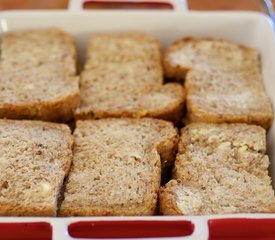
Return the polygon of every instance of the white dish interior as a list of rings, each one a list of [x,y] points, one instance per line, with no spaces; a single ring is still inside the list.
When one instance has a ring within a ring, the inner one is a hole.
[[[75,37],[81,61],[83,62],[87,39],[90,34],[98,32],[146,32],[154,36],[161,41],[164,49],[176,39],[189,36],[219,38],[257,48],[261,52],[262,62],[262,69],[267,92],[275,107],[275,45],[273,27],[268,18],[261,14],[245,12],[189,12],[185,13],[177,12],[146,12],[100,11],[93,12],[89,11],[83,12],[51,11],[15,11],[11,12],[2,12],[0,18],[1,30],[15,31],[56,26],[70,33]],[[191,219],[196,225],[195,231],[193,235],[183,239],[207,239],[207,219],[214,217],[226,217],[224,216],[216,216],[194,217],[182,216],[184,217],[162,217],[168,219]],[[58,231],[54,230],[53,240],[71,239],[64,232],[66,229],[66,224],[83,218],[54,219],[48,218],[35,218],[35,221],[49,221],[58,227]],[[270,174],[273,180],[273,187],[275,184],[275,125],[273,121],[273,127],[269,130],[267,140],[268,153],[271,161]],[[1,221],[7,222],[12,221],[34,221],[34,218],[1,218]],[[252,215],[257,218],[262,217],[275,217],[275,214],[263,215]],[[248,214],[229,215],[229,216],[240,217],[252,217]],[[160,217],[147,217],[147,219],[159,219]],[[138,219],[125,217],[124,219]],[[111,219],[109,218],[96,218],[99,219]],[[86,219],[96,219],[91,217]],[[115,220],[120,218],[110,218]]]

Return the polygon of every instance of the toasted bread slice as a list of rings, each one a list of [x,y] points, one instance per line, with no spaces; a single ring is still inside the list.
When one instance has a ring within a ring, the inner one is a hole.
[[[184,84],[187,94],[187,122],[210,122],[219,123],[223,122],[234,123],[244,123],[260,125],[265,128],[270,128],[273,118],[273,112],[271,103],[265,91],[261,71],[261,66],[259,54],[256,49],[246,47],[221,40],[207,39],[198,39],[186,38],[176,42],[168,49],[164,59],[165,72],[167,76],[181,80],[185,80]]]
[[[65,188],[64,200],[62,203],[60,213],[63,216],[82,216],[105,215],[151,215],[155,213],[157,201],[157,194],[159,189],[161,176],[161,165],[165,166],[173,164],[178,139],[176,130],[171,123],[162,120],[154,119],[111,119],[77,121],[76,129],[74,133],[75,141],[72,167]]]
[[[0,211],[0,215],[5,216],[56,216],[57,208],[57,202],[63,181],[69,170],[72,157],[72,147],[73,141],[69,127],[63,124],[49,123],[37,121],[0,120]]]
[[[170,46],[167,51],[164,58],[164,65],[166,77],[175,78],[179,80],[184,80],[186,73],[190,70],[210,71],[215,70],[231,72],[241,71],[245,71],[257,68],[260,69],[260,60],[258,51],[255,49],[221,40],[213,39],[205,39],[185,38],[177,41]]]
[[[13,72],[0,70],[0,95],[0,118],[19,119],[35,119],[58,122],[68,122],[73,118],[75,110],[79,102],[78,77],[73,77],[65,76],[61,74],[55,74],[44,72],[40,72],[39,69],[35,69],[26,71],[24,70]]]
[[[145,62],[156,62],[158,65],[162,57],[161,46],[159,42],[154,38],[148,34],[136,33],[127,33],[123,34],[102,34],[92,35],[88,43],[86,61],[84,68],[88,70],[93,69],[97,66],[101,66],[110,63],[124,63],[135,62],[138,60]]]
[[[180,181],[173,180],[162,189],[160,193],[161,211],[165,214],[182,214],[193,215],[214,214],[237,213],[275,212],[275,201],[274,192],[271,185],[271,180],[268,174],[269,158],[265,155],[266,149],[265,130],[259,126],[243,124],[218,124],[194,123],[183,128],[174,170],[173,177]]]
[[[185,87],[187,92],[187,117],[190,122],[207,122],[220,123],[224,122],[233,123],[246,123],[259,125],[267,129],[271,126],[273,119],[273,111],[271,102],[266,94],[261,75],[257,72],[246,72],[230,73],[222,72],[211,73],[203,71],[190,71],[187,75],[185,83]]]
[[[144,34],[124,34],[120,35],[111,34],[105,35],[94,36],[90,39],[87,52],[87,59],[84,70],[81,75],[80,87],[81,97],[80,105],[76,113],[76,118],[79,119],[117,117],[152,117],[161,118],[172,121],[178,122],[182,114],[182,110],[185,98],[185,93],[183,89],[179,84],[173,83],[163,85],[163,74],[162,70],[160,45],[156,40],[149,36]]]
[[[69,76],[74,76],[76,73],[76,50],[73,38],[68,34],[56,28],[47,28],[49,29],[33,30],[18,32],[9,32],[4,35],[1,40],[1,60],[8,69],[8,67],[24,69],[30,69],[43,66],[49,67],[56,66],[56,70],[64,73]],[[46,67],[44,71],[48,71]]]
[[[161,188],[160,193],[160,211],[165,215],[204,215],[221,214],[244,213],[274,213],[275,209],[274,192],[268,182],[264,182],[255,176],[245,173],[241,175],[236,174],[228,175],[227,184],[223,182],[219,185],[216,185],[207,189],[197,188],[183,183],[179,180],[172,180],[167,183],[165,187]]]
[[[0,75],[0,118],[23,119],[35,119],[59,122],[69,122],[74,116],[74,112],[79,102],[79,98],[78,77],[75,76],[76,72],[76,51],[71,37],[67,34],[57,29],[47,29],[43,30],[38,30],[5,34],[2,39],[1,48]]]

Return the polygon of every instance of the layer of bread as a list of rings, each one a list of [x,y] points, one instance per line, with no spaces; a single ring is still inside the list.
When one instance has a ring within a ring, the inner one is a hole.
[[[173,173],[173,180],[162,189],[160,195],[160,201],[161,211],[165,214],[205,215],[210,214],[241,213],[270,212],[275,212],[275,201],[274,192],[271,185],[271,180],[268,174],[269,159],[266,153],[266,139],[265,130],[259,126],[243,124],[219,124],[193,123],[182,129],[178,152]]]
[[[74,134],[75,140],[72,167],[65,188],[64,200],[62,203],[60,213],[63,216],[82,216],[105,215],[151,215],[155,213],[156,209],[158,192],[161,178],[161,165],[173,164],[174,156],[177,145],[177,132],[171,123],[162,120],[145,118],[140,120],[132,119],[114,119],[109,119],[77,121],[77,125]]]
[[[175,78],[182,81],[189,70],[210,71],[214,70],[230,72],[245,71],[253,69],[259,69],[261,65],[260,60],[259,53],[256,49],[226,41],[217,39],[197,38],[184,38],[174,42],[168,49],[165,55],[164,60],[165,74],[169,77]]]
[[[228,72],[216,72],[194,71],[189,71],[186,76],[186,80],[184,84],[187,92],[187,117],[189,122],[204,122],[221,123],[225,122],[230,123],[243,123],[260,125],[265,128],[269,128],[271,126],[273,119],[273,111],[271,102],[265,91],[261,74],[257,71]]]
[[[176,83],[168,84],[163,85],[163,75],[160,44],[155,39],[148,35],[144,34],[103,34],[92,36],[89,41],[87,52],[87,59],[81,77],[80,86],[81,98],[80,105],[76,113],[76,118],[79,119],[117,117],[154,117],[172,121],[179,122],[183,112],[183,106],[185,98],[185,93],[183,87]]]
[[[1,40],[0,80],[0,117],[14,119],[33,119],[60,122],[69,122],[74,116],[74,112],[79,102],[79,95],[78,78],[76,75],[76,49],[72,37],[59,29],[51,28],[52,29],[35,30],[20,32],[8,33],[3,36]]]
[[[260,54],[256,49],[217,39],[206,39],[184,38],[173,43],[168,49],[164,58],[165,73],[168,77],[183,81],[187,96],[187,114],[188,122],[205,122],[220,123],[224,122],[231,123],[241,123],[256,124],[268,129],[271,126],[273,118],[273,111],[271,102],[265,91],[261,69]]]
[[[36,121],[0,120],[0,215],[5,216],[56,216],[57,212],[57,203],[63,181],[69,170],[72,157],[72,149],[73,141],[69,127],[62,124],[51,123]]]
[[[72,76],[76,74],[76,62],[77,60],[75,43],[71,35],[57,28],[47,28],[45,29],[30,30],[18,32],[9,32],[2,36],[1,41],[1,62],[8,67],[24,69],[31,69],[43,66],[56,67],[56,71],[60,71],[66,73],[65,75]]]

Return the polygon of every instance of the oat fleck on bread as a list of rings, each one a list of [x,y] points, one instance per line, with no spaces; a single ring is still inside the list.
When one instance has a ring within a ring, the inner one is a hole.
[[[74,133],[75,141],[72,167],[65,188],[64,200],[62,203],[60,213],[63,216],[82,216],[105,215],[151,215],[155,213],[157,201],[157,195],[160,184],[161,172],[161,164],[172,164],[173,162],[177,144],[177,132],[171,123],[161,120],[144,118],[139,120],[135,119],[108,119],[77,121],[77,126]]]
[[[87,59],[81,76],[80,85],[81,98],[80,105],[76,113],[76,118],[81,119],[115,117],[154,117],[177,122],[181,119],[183,105],[185,98],[185,93],[182,87],[176,83],[171,83],[163,85],[163,74],[161,60],[161,53],[160,44],[153,38],[144,34],[103,34],[90,37],[87,52]]]
[[[160,192],[160,208],[163,213],[167,215],[197,215],[214,214],[239,213],[275,212],[275,201],[274,192],[271,185],[271,180],[268,174],[269,159],[266,154],[266,141],[265,130],[259,126],[242,124],[219,124],[195,123],[189,125],[182,130],[173,176],[175,180],[171,180]]]
[[[49,123],[37,121],[0,120],[0,216],[56,216],[57,208],[57,201],[64,178],[68,173],[72,157],[72,147],[73,141],[69,127],[63,124]]]
[[[0,81],[0,117],[14,119],[36,119],[48,121],[63,122],[67,122],[72,119],[79,100],[78,77],[76,77],[76,50],[71,36],[57,29],[46,29],[42,30],[37,30],[13,33],[8,33],[3,36],[1,42]]]
[[[233,123],[244,123],[260,125],[266,129],[271,126],[273,118],[273,112],[271,103],[265,91],[261,70],[261,66],[259,52],[255,49],[246,47],[221,40],[207,39],[198,39],[186,38],[178,41],[171,45],[166,54],[164,59],[165,73],[168,77],[172,77],[181,80],[185,80],[184,85],[187,95],[187,120],[190,122],[207,122],[220,123],[224,122]]]

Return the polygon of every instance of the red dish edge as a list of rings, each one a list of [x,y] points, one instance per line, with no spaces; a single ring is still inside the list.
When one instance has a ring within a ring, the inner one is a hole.
[[[172,4],[164,2],[137,2],[117,1],[111,1],[89,0],[85,0],[83,3],[83,8],[86,9],[160,9],[173,10],[174,8]]]
[[[208,240],[225,240],[223,239],[246,240],[275,240],[275,219],[261,219],[239,218],[231,218],[229,219],[214,219],[208,220],[209,236]]]
[[[52,240],[52,226],[50,223],[44,222],[19,222],[17,223],[0,223],[0,240]]]
[[[68,232],[71,237],[80,238],[134,238],[157,237],[172,237],[187,236],[191,235],[194,231],[194,224],[190,221],[181,220],[173,221],[158,221],[142,220],[138,221],[134,220],[135,221],[81,221],[73,223],[68,226]]]

